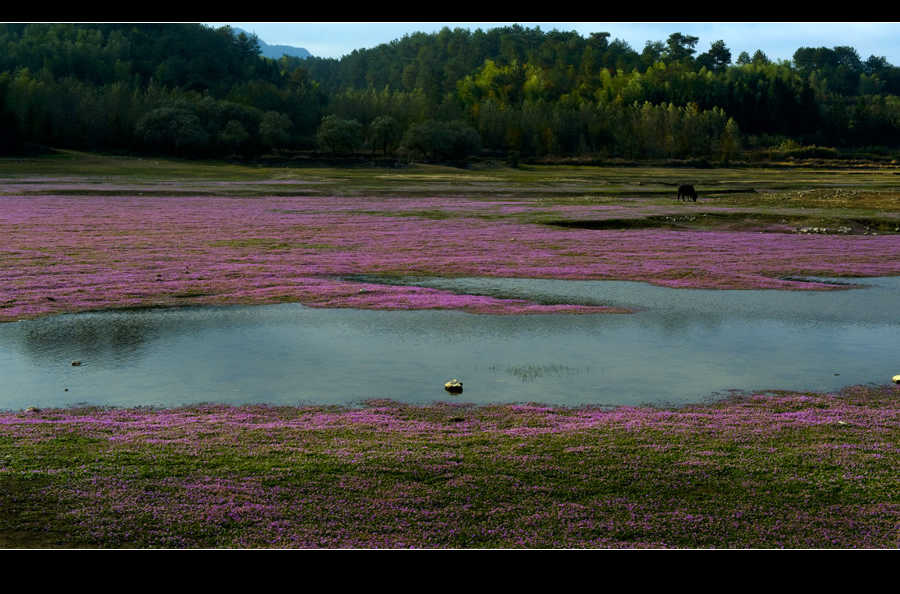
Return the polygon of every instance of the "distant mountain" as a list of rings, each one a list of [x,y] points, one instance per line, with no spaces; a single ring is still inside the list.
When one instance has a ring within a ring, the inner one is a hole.
[[[305,59],[311,56],[310,52],[304,48],[285,45],[269,45],[259,38],[259,44],[262,55],[267,58],[278,59],[283,55]],[[249,36],[254,34],[233,26],[232,28],[236,35],[243,32]]]

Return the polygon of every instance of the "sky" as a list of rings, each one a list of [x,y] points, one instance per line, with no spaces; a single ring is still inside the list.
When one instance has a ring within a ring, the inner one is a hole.
[[[585,38],[592,32],[610,32],[610,39],[622,39],[639,53],[648,41],[665,41],[671,33],[677,32],[698,37],[699,41],[695,47],[698,54],[707,51],[714,41],[724,40],[734,59],[744,50],[751,55],[759,48],[772,60],[790,60],[798,47],[821,47],[850,46],[855,48],[863,61],[871,55],[884,56],[891,64],[900,66],[900,22],[723,22],[584,22],[578,21],[558,22],[517,21],[520,25],[530,28],[538,26],[543,30],[576,31]],[[416,32],[434,33],[444,28],[488,29],[514,24],[508,22],[291,22],[255,22],[203,23],[215,27],[230,25],[254,33],[267,44],[303,47],[316,57],[339,58],[357,49],[369,48],[401,38],[406,34]]]

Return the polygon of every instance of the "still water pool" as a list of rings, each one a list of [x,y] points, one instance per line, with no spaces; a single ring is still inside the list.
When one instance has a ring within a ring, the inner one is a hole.
[[[382,311],[310,308],[299,305],[204,307],[97,312],[57,316],[0,325],[0,409],[83,405],[176,406],[198,402],[355,405],[373,397],[416,403],[451,401],[482,403],[537,402],[563,406],[592,405],[687,404],[726,395],[729,390],[809,389],[830,390],[853,384],[886,383],[900,371],[900,277],[853,279],[865,287],[825,292],[673,290],[636,282],[511,279],[407,279],[403,282],[451,290],[537,300],[623,306],[636,310],[631,314],[560,315],[479,315],[453,311]],[[464,381],[464,392],[454,397],[442,389],[451,377]]]

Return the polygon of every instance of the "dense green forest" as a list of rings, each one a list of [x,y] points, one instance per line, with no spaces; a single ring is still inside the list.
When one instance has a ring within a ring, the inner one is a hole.
[[[704,52],[697,37],[677,32],[638,51],[607,33],[581,34],[515,26],[487,30],[444,29],[436,34],[418,33],[337,59],[262,58],[257,38],[223,28],[185,24],[0,24],[0,153],[17,153],[37,146],[195,157],[256,157],[263,154],[311,151],[335,155],[356,153],[431,160],[457,160],[480,153],[511,158],[572,157],[733,160],[752,150],[827,157],[849,149],[884,155],[900,147],[900,70],[881,57],[862,59],[852,47],[799,47],[790,61],[770,61],[762,50],[733,57],[724,40],[714,41]]]

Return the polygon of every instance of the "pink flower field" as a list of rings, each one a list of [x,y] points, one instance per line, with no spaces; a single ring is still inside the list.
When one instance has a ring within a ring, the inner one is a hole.
[[[677,410],[623,407],[616,410],[438,404],[422,407],[373,400],[365,409],[212,405],[175,409],[89,409],[22,411],[0,414],[0,475],[9,487],[0,491],[0,523],[0,546],[134,548],[894,548],[898,547],[897,450],[898,416],[892,386],[850,389],[840,394],[767,394]]]
[[[555,206],[527,200],[480,200],[472,198],[260,197],[93,195],[53,195],[54,183],[8,185],[0,201],[0,322],[56,313],[104,308],[297,301],[309,306],[390,309],[451,308],[477,313],[608,313],[622,310],[573,304],[546,305],[524,300],[455,294],[437,289],[352,282],[345,277],[358,274],[444,276],[474,276],[645,281],[664,286],[730,289],[823,289],[827,286],[781,279],[789,275],[872,276],[900,274],[900,235],[849,236],[721,231],[569,229],[529,222],[528,213],[550,213],[562,216],[623,216],[624,208]],[[28,188],[41,187],[46,195],[25,195]]]
[[[869,384],[830,394],[770,391],[685,407],[563,407],[451,403],[417,406],[371,399],[364,408],[211,404],[170,409],[93,407],[57,409],[36,406],[0,414],[0,547],[204,548],[897,548],[898,386]],[[831,290],[837,286],[789,279],[804,276],[868,277],[900,274],[900,234],[802,234],[774,225],[763,232],[659,228],[602,230],[542,223],[636,218],[686,212],[657,199],[612,204],[568,204],[535,198],[321,196],[285,184],[276,196],[252,196],[253,185],[234,191],[216,182],[116,185],[42,176],[0,185],[0,322],[103,308],[298,302],[308,306],[380,309],[455,309],[478,314],[623,313],[627,310],[571,303],[550,304],[356,280],[383,276],[504,277],[642,281],[673,288]]]

